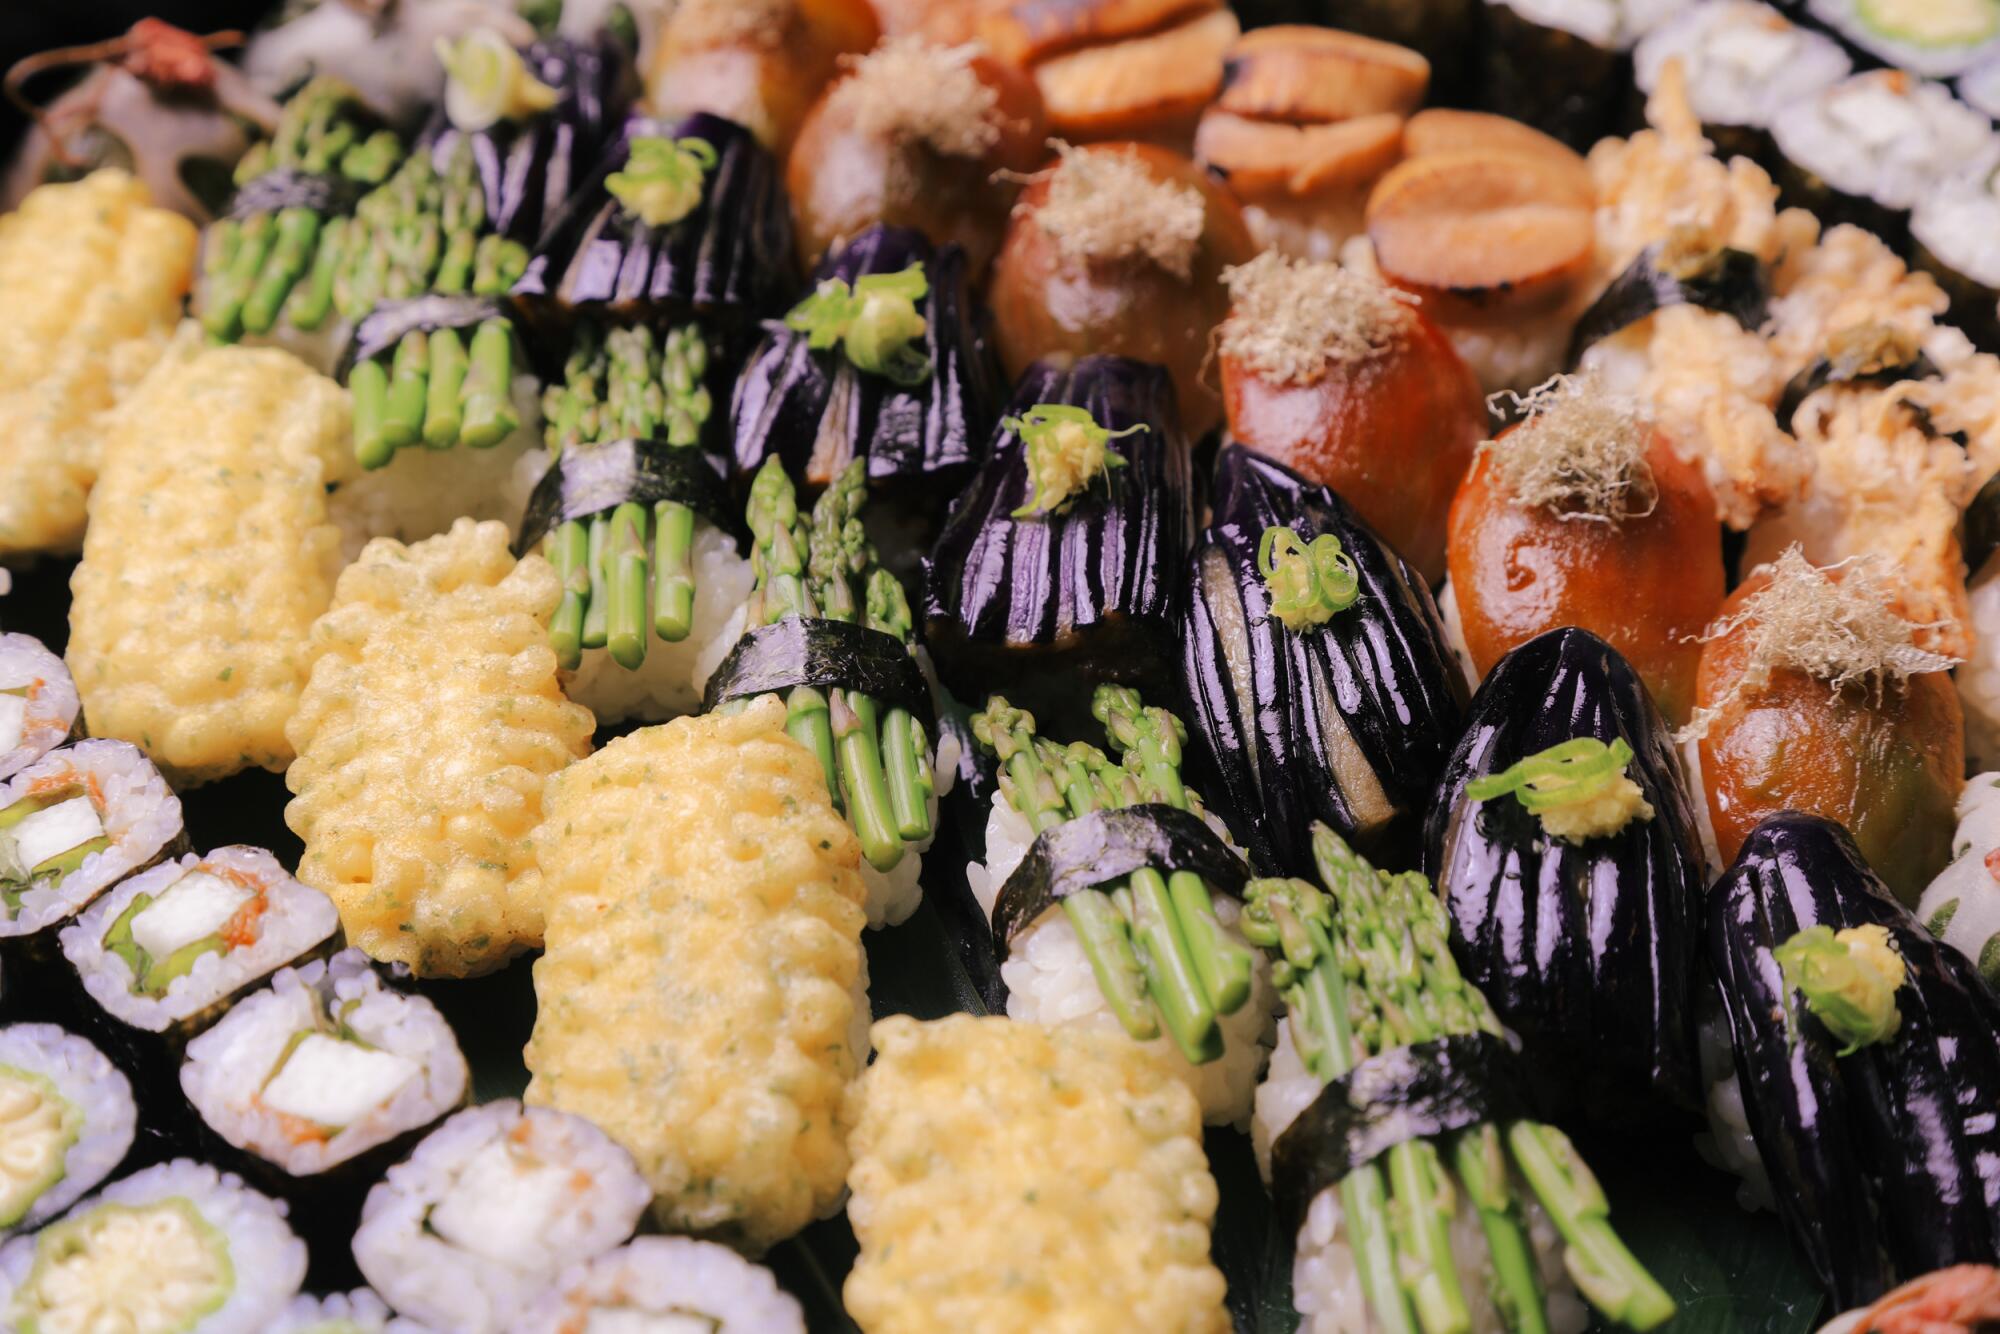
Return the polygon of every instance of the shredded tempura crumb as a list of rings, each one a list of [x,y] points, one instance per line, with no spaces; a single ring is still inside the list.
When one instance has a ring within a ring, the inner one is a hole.
[[[1825,352],[1828,339],[1843,330],[1868,323],[1900,327],[1928,345],[1949,302],[1930,274],[1913,271],[1872,233],[1846,223],[1829,229],[1820,242],[1802,252],[1791,272],[1779,284],[1771,309],[1771,343],[1790,374],[1800,371]]]
[[[1658,497],[1646,455],[1654,423],[1635,400],[1607,391],[1594,377],[1557,375],[1524,396],[1506,392],[1494,397],[1528,413],[1527,419],[1501,439],[1486,441],[1480,448],[1506,490],[1523,506],[1546,506],[1563,518],[1615,523],[1650,513]]]
[[[1914,641],[1918,627],[1893,610],[1893,590],[1877,572],[1880,562],[1876,556],[1861,556],[1825,569],[1813,566],[1795,543],[1767,568],[1770,584],[1747,597],[1739,611],[1714,623],[1702,638],[1711,642],[1746,627],[1750,636],[1745,670],[1722,700],[1696,712],[1681,734],[1682,741],[1704,737],[1710,724],[1734,702],[1767,687],[1775,669],[1795,670],[1827,683],[1834,692],[1853,684],[1877,689],[1922,673],[1949,670],[1959,659],[1919,648]]]
[[[744,45],[773,46],[779,42],[795,11],[795,0],[680,0],[668,19],[671,34],[676,43],[692,48]]]
[[[1055,241],[1064,257],[1075,262],[1144,258],[1180,278],[1188,278],[1205,223],[1205,205],[1200,192],[1191,186],[1155,179],[1135,154],[1109,149],[1077,149],[1057,141],[1060,162],[1052,169],[1046,196],[1034,214],[1037,225]]]
[[[1222,275],[1232,297],[1232,311],[1219,330],[1221,353],[1251,370],[1285,384],[1311,384],[1323,378],[1330,364],[1351,365],[1395,347],[1407,333],[1415,298],[1331,263],[1289,259],[1275,251],[1265,251],[1247,264],[1227,268]]]
[[[994,146],[1001,131],[995,120],[998,92],[979,78],[971,63],[980,50],[976,45],[938,46],[913,36],[894,39],[852,62],[852,73],[837,86],[831,98],[838,109],[850,116],[857,130],[865,136],[926,145],[946,157],[978,158]]]

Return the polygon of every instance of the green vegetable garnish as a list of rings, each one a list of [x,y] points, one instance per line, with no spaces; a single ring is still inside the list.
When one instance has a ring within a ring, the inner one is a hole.
[[[1594,738],[1584,737],[1564,742],[1514,764],[1504,771],[1475,780],[1466,789],[1468,797],[1479,802],[1512,793],[1524,808],[1536,812],[1586,800],[1602,792],[1625,768],[1634,755],[1626,740],[1618,738],[1608,745]]]
[[[1323,534],[1306,544],[1290,527],[1275,526],[1265,529],[1259,544],[1257,566],[1271,597],[1271,611],[1289,630],[1305,631],[1323,624],[1358,600],[1358,572],[1335,534]]]
[[[523,119],[555,107],[560,93],[530,72],[517,49],[493,29],[477,29],[453,41],[439,39],[434,50],[446,73],[445,108],[453,125],[464,132],[478,132],[504,120]]]
[[[1907,977],[1906,965],[1894,948],[1885,926],[1867,925],[1837,931],[1825,925],[1803,929],[1773,951],[1787,983],[1802,994],[1807,1007],[1843,1046],[1838,1055],[1847,1056],[1863,1046],[1893,1038],[1902,1021],[1895,997]]]
[[[680,221],[701,205],[705,176],[720,160],[714,146],[695,136],[672,140],[656,137],[644,137],[633,140],[625,168],[607,177],[607,188],[626,210],[650,227],[666,226]]]
[[[1126,459],[1108,449],[1109,441],[1149,430],[1143,422],[1115,432],[1097,423],[1087,410],[1073,405],[1038,403],[1020,416],[1004,418],[1001,425],[1017,434],[1025,444],[1032,490],[1030,501],[1011,513],[1016,519],[1038,513],[1060,513],[1102,473],[1126,466]]]
[[[920,261],[899,272],[864,275],[851,286],[842,279],[826,279],[784,318],[787,328],[808,334],[808,346],[821,351],[841,344],[850,363],[864,372],[880,374],[905,387],[923,383],[931,375],[931,362],[918,345],[929,327],[916,305],[928,295],[928,282]]]

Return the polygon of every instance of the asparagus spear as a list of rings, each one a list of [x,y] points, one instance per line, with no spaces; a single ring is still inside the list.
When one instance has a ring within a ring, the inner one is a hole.
[[[811,616],[819,614],[807,578],[808,525],[798,509],[794,485],[774,455],[753,479],[746,515],[755,543],[752,560],[756,582],[749,607],[751,624],[774,624],[790,616]],[[819,757],[830,795],[839,806],[842,792],[836,763],[832,721],[824,693],[810,687],[795,687],[788,696],[788,732]]]

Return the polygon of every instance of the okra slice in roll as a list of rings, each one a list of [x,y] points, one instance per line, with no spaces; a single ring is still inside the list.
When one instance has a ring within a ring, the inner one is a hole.
[[[121,1165],[134,1141],[138,1116],[129,1080],[93,1044],[54,1025],[34,1023],[0,1027],[0,1140],[7,1148],[0,1160],[0,1237],[41,1227],[99,1185]]]
[[[1431,596],[1419,572],[1394,551],[1336,493],[1233,443],[1218,456],[1211,522],[1195,543],[1183,629],[1182,677],[1198,768],[1217,780],[1210,790],[1238,822],[1257,866],[1274,870],[1301,864],[1310,853],[1308,825],[1322,819],[1356,842],[1409,863],[1416,857],[1423,808],[1459,733],[1467,693]]]
[[[0,780],[8,779],[68,740],[75,728],[79,709],[77,691],[66,663],[38,640],[27,634],[0,634]]]
[[[1315,823],[1311,856],[1323,887],[1301,879],[1259,879],[1247,885],[1243,928],[1270,956],[1287,1011],[1268,1079],[1258,1088],[1253,1135],[1284,1224],[1296,1231],[1292,1299],[1312,1331],[1576,1331],[1584,1327],[1586,1300],[1611,1322],[1644,1331],[1672,1317],[1675,1303],[1627,1249],[1611,1225],[1605,1193],[1565,1134],[1526,1115],[1525,1083],[1511,1036],[1451,958],[1447,913],[1421,874],[1380,872],[1327,826]]]
[[[978,745],[997,759],[1000,777],[986,819],[984,862],[967,868],[968,886],[991,926],[1010,1016],[1023,1022],[1123,1035],[1150,1048],[1194,1091],[1209,1122],[1241,1123],[1270,1039],[1272,1004],[1265,969],[1240,932],[1238,892],[1248,869],[1223,828],[1181,778],[1185,727],[1171,712],[1147,705],[1129,688],[1104,685],[1092,696],[1092,711],[1103,726],[1111,752],[1084,741],[1058,744],[1039,731],[1035,717],[995,695],[971,722]]]
[[[1086,356],[1072,362],[1039,362],[1021,378],[986,461],[954,502],[931,556],[925,598],[926,639],[945,684],[966,700],[1000,690],[1053,718],[1084,724],[1073,679],[1114,681],[1163,697],[1174,687],[1183,563],[1193,537],[1189,450],[1169,375],[1162,368],[1120,357]]]
[[[1484,992],[1500,1019],[1523,1038],[1540,1098],[1656,1118],[1697,1104],[1695,1029],[1702,865],[1693,809],[1684,787],[1671,735],[1639,676],[1608,643],[1572,627],[1543,634],[1502,659],[1473,698],[1464,734],[1447,762],[1425,822],[1425,866],[1450,914],[1452,949],[1467,978]]]
[[[1990,1261],[2000,1245],[2000,1188],[1990,1168],[1997,1150],[1993,1108],[2000,1093],[2000,1001],[1965,956],[1933,939],[1894,897],[1844,829],[1817,815],[1788,811],[1761,821],[1708,899],[1707,944],[1733,1046],[1738,1099],[1712,1098],[1715,1107],[1741,1106],[1744,1124],[1719,1126],[1721,1133],[1748,1131],[1792,1239],[1838,1307],[1863,1305],[1903,1281],[1951,1264]]]

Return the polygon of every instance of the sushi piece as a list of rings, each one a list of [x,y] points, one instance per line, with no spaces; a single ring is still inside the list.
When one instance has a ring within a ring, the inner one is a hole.
[[[1487,0],[1482,22],[1478,79],[1482,104],[1544,132],[1581,151],[1615,127],[1629,80],[1632,47],[1681,7],[1680,0]]]
[[[25,634],[0,634],[0,781],[10,777],[68,740],[74,731],[80,706],[68,666],[38,640]]]
[[[1725,581],[1714,500],[1696,467],[1677,456],[1641,406],[1588,377],[1561,377],[1518,401],[1526,418],[1485,444],[1450,511],[1449,586],[1443,595],[1476,677],[1484,677],[1508,652],[1562,625],[1582,627],[1605,640],[1636,670],[1656,704],[1672,724],[1685,723],[1692,709],[1701,634],[1723,600]]]
[[[1073,677],[1134,685],[1156,696],[1171,691],[1179,654],[1180,568],[1193,537],[1189,448],[1170,375],[1165,369],[1119,357],[1087,356],[1068,365],[1054,359],[1036,364],[1021,378],[985,464],[954,502],[930,558],[924,608],[926,639],[944,684],[964,699],[1003,689],[1049,716],[1081,718]]]
[[[1150,145],[1128,142],[1075,149],[1064,147],[1027,188],[1014,211],[988,287],[998,349],[1007,374],[1023,378],[1038,359],[1112,354],[1166,367],[1176,392],[1180,418],[1193,436],[1203,435],[1221,420],[1221,400],[1201,378],[1213,331],[1228,312],[1228,294],[1221,281],[1223,269],[1249,261],[1256,251],[1240,209],[1224,186],[1181,155]]]
[[[420,1132],[462,1104],[468,1088],[468,1068],[449,1025],[428,1000],[389,989],[359,950],[278,971],[268,988],[246,998],[189,1044],[179,1082],[197,1113],[216,1136],[297,1178],[319,1176]]]
[[[138,1117],[129,1081],[97,1048],[51,1024],[18,1024],[0,1028],[0,1138],[7,1150],[0,1158],[0,1237],[40,1228],[99,1185],[122,1164],[134,1141]]]
[[[1313,1334],[1360,1328],[1581,1331],[1588,1300],[1610,1323],[1651,1330],[1675,1314],[1675,1303],[1617,1237],[1608,1203],[1585,1161],[1560,1129],[1524,1118],[1517,1061],[1508,1035],[1478,989],[1461,978],[1449,952],[1447,914],[1421,874],[1378,871],[1324,824],[1313,824],[1313,859],[1326,890],[1302,879],[1257,879],[1246,888],[1245,928],[1281,969],[1287,1017],[1269,1079],[1258,1089],[1255,1142],[1283,1223],[1296,1231],[1291,1298]],[[1406,982],[1393,979],[1371,961],[1384,953],[1418,962]]]
[[[1791,547],[1775,563],[1752,573],[1724,604],[1702,647],[1694,718],[1682,735],[1691,779],[1699,793],[1720,865],[1732,861],[1758,823],[1781,810],[1805,811],[1841,823],[1901,900],[1911,904],[1951,857],[1954,808],[1964,782],[1962,713],[1947,656],[1917,647],[1914,624],[1900,614],[1876,559],[1819,569]]]
[[[980,22],[982,34],[1003,56],[1027,68],[1038,89],[1052,135],[1077,142],[1133,139],[1184,151],[1197,118],[1224,83],[1227,53],[1242,31],[1234,13],[1218,0],[1189,4],[1127,4],[1114,0],[1086,0],[1057,7],[1024,0],[995,6]]]
[[[1843,828],[1816,815],[1788,811],[1762,821],[1708,899],[1708,947],[1734,1049],[1734,1068],[1747,1123],[1792,1241],[1838,1308],[1867,1304],[1904,1280],[1956,1263],[1989,1261],[2000,1244],[2000,1190],[1988,1170],[1995,1130],[1988,1112],[2000,1087],[2000,1003],[1966,958],[1933,940],[1894,898]]]
[[[565,1334],[600,1328],[650,1328],[694,1321],[715,1334],[805,1334],[805,1318],[796,1299],[779,1288],[771,1273],[716,1243],[673,1237],[640,1237],[625,1246],[568,1269],[552,1287],[509,1327],[510,1334]]]
[[[1943,85],[1930,83],[1897,68],[1858,73],[1778,112],[1770,128],[1783,161],[1778,176],[1788,202],[1809,208],[1827,223],[1848,222],[1867,228],[1896,248],[1906,241],[1909,210],[1965,163],[1993,155],[1994,129],[1986,117],[1957,102]]]
[[[115,740],[88,740],[51,752],[0,787],[0,939],[31,935],[70,918],[116,882],[179,850],[184,839],[180,801],[138,748]]]
[[[409,546],[379,538],[341,575],[333,605],[312,627],[311,675],[286,733],[300,757],[287,771],[287,823],[305,842],[298,877],[339,905],[347,940],[381,961],[406,964],[423,976],[466,976],[492,970],[541,939],[542,905],[529,837],[540,818],[543,779],[588,751],[594,720],[562,695],[546,626],[562,595],[554,570],[541,557],[513,558],[504,525],[460,520],[449,533]]]
[[[194,276],[197,232],[188,220],[154,205],[146,188],[123,170],[103,169],[80,181],[36,188],[18,209],[0,216],[0,301],[9,313],[0,334],[0,418],[11,423],[7,448],[0,460],[0,559],[76,551],[84,535],[86,498],[104,445],[103,413],[127,395],[165,351]]]
[[[1440,89],[1469,88],[1468,62],[1479,33],[1480,0],[1238,0],[1233,6],[1245,26],[1253,31],[1268,26],[1294,23],[1324,27],[1402,46],[1421,55],[1433,70],[1433,86]]]
[[[81,563],[73,577],[68,655],[91,734],[135,743],[182,786],[212,781],[254,766],[281,772],[294,757],[284,731],[307,679],[306,633],[332,599],[340,536],[328,516],[327,485],[344,475],[348,404],[336,385],[284,352],[208,346],[191,336],[177,342],[125,404],[108,436]]]
[[[1988,772],[1969,778],[1955,805],[1958,824],[1953,839],[1953,859],[1925,888],[1914,912],[1929,934],[1953,948],[1973,962],[1988,985],[2000,990],[2000,878],[1993,870],[2000,862],[1993,854],[2000,848],[2000,774]]]
[[[781,461],[774,456],[765,463],[752,486],[747,517],[756,539],[757,586],[729,631],[741,636],[706,681],[706,709],[739,709],[752,699],[784,693],[788,732],[816,756],[829,794],[860,840],[869,925],[902,923],[921,903],[920,862],[935,836],[940,769],[929,737],[937,731],[932,690],[913,647],[914,622],[902,584],[881,563],[859,516],[868,496],[862,460],[847,465],[805,516]]]
[[[1272,995],[1265,970],[1238,927],[1245,860],[1179,773],[1185,730],[1178,718],[1123,687],[1099,686],[1091,702],[1115,754],[1085,742],[1055,743],[1038,731],[1035,718],[995,695],[971,721],[977,744],[999,762],[1000,777],[987,814],[983,862],[967,868],[967,886],[989,924],[1012,1019],[1056,1029],[1117,1034],[1148,1049],[1196,1094],[1206,1121],[1242,1124],[1271,1038]]]
[[[268,1327],[268,1334],[428,1334],[426,1327],[415,1322],[394,1317],[386,1304],[370,1289],[363,1288],[321,1297],[304,1295],[294,1298]]]
[[[112,1018],[144,1032],[189,1034],[200,1029],[276,969],[329,946],[339,929],[338,911],[326,896],[297,882],[270,852],[258,848],[231,846],[167,861],[125,880],[94,903],[60,934],[63,951],[91,998]]]
[[[636,1157],[654,1220],[666,1230],[719,1240],[756,1254],[839,1208],[848,1161],[843,1096],[865,1060],[868,1007],[857,842],[833,809],[812,753],[785,735],[786,708],[766,697],[738,711],[682,720],[622,737],[551,783],[543,825],[535,835],[549,916],[546,951],[534,967],[539,1012],[526,1052],[530,1114],[586,1116]]]
[[[1233,301],[1216,343],[1230,438],[1332,489],[1431,582],[1443,574],[1446,513],[1488,424],[1479,384],[1441,331],[1406,294],[1329,263],[1290,261],[1269,252],[1223,275]]]
[[[1449,760],[1426,819],[1425,866],[1450,914],[1452,950],[1469,981],[1485,993],[1502,1022],[1523,1038],[1537,1088],[1552,1100],[1652,1119],[1698,1105],[1695,1012],[1703,867],[1694,816],[1668,730],[1638,673],[1609,645],[1583,629],[1551,630],[1516,649],[1494,667],[1473,699],[1464,736]]]
[[[1015,1329],[1061,1320],[1083,1327],[1225,1331],[1224,1280],[1208,1257],[1217,1193],[1201,1151],[1200,1120],[1194,1099],[1160,1064],[1118,1037],[956,1014],[927,1024],[899,1015],[874,1026],[875,1061],[857,1087],[849,1213],[861,1250],[842,1293],[848,1312],[867,1334],[911,1334],[943,1328]]]
[[[1935,277],[1950,299],[1949,318],[1983,351],[2000,352],[2000,246],[1994,239],[2000,232],[2000,197],[1995,194],[1995,182],[2000,179],[2000,163],[1988,160],[1954,176],[1916,202],[1910,222],[1914,265]]]
[[[1039,94],[1029,78],[972,43],[947,47],[908,35],[887,41],[853,63],[809,112],[786,166],[800,265],[808,271],[877,226],[913,229],[938,248],[954,245],[964,252],[971,274],[982,275],[998,250],[1021,175],[1041,164],[1047,134]]]
[[[285,1207],[244,1186],[240,1179],[189,1159],[176,1159],[128,1176],[78,1206],[60,1221],[0,1247],[0,1320],[21,1331],[67,1329],[170,1329],[195,1334],[263,1334],[299,1289],[307,1264],[306,1248],[287,1225]]]
[[[1927,77],[1951,78],[2000,53],[2000,6],[1984,3],[1935,5],[1902,3],[1878,3],[1873,0],[1808,0],[1807,9],[1812,18],[1844,38],[1873,62]]]
[[[1639,41],[1633,56],[1635,83],[1648,98],[1659,89],[1668,61],[1680,61],[1690,108],[1723,162],[1741,155],[1770,168],[1777,162],[1770,132],[1773,120],[1785,107],[1812,97],[1851,73],[1851,61],[1835,39],[1797,24],[1760,0],[1703,0],[1680,9]]]
[[[1879,1330],[1886,1334],[1905,1334],[1919,1327],[1941,1334],[1971,1334],[2000,1320],[2000,1271],[1986,1264],[1963,1264],[1922,1275],[1895,1288],[1867,1308],[1847,1311],[1822,1327],[1822,1334],[1856,1334],[1868,1330]]]
[[[1255,866],[1276,871],[1309,859],[1308,823],[1323,819],[1355,841],[1405,863],[1415,860],[1422,810],[1461,728],[1466,691],[1426,582],[1335,493],[1236,445],[1228,445],[1217,460],[1211,521],[1198,540],[1189,568],[1189,605],[1183,621],[1183,669],[1196,771],[1219,778],[1208,789],[1243,831]]]
[[[629,1238],[647,1202],[647,1188],[628,1154],[584,1118],[504,1099],[460,1112],[433,1131],[370,1191],[353,1242],[354,1258],[370,1284],[399,1314],[454,1334],[499,1334],[569,1266],[608,1252]]]
[[[1802,246],[1782,276],[1771,305],[1770,346],[1778,355],[1781,373],[1793,377],[1834,352],[1834,345],[1871,326],[1887,327],[1914,340],[1920,350],[1947,364],[1960,360],[1969,350],[1962,335],[1942,323],[1950,301],[1933,274],[1909,266],[1875,235],[1848,223],[1829,228],[1816,245]]]

